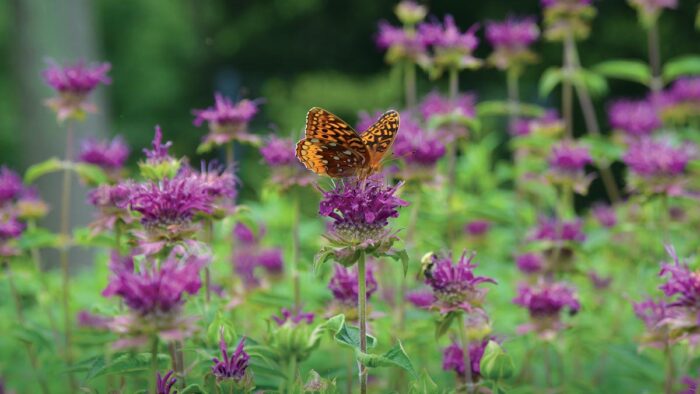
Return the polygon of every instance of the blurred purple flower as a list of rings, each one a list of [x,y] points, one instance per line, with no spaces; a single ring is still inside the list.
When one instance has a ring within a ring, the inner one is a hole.
[[[565,140],[553,146],[549,158],[549,163],[551,168],[556,171],[562,173],[575,173],[583,170],[585,166],[592,163],[592,159],[589,152],[588,147],[577,145],[573,142]]]
[[[543,269],[544,265],[543,257],[537,253],[525,253],[515,257],[517,268],[522,272],[527,274],[531,274],[539,272]]]
[[[418,308],[427,309],[431,307],[436,300],[435,297],[431,291],[416,291],[410,292],[406,295],[406,300]]]
[[[593,0],[540,0],[542,6],[545,7],[551,7],[559,5],[571,4],[578,5],[590,5],[592,1]]]
[[[242,244],[247,245],[257,245],[258,239],[253,232],[252,229],[241,222],[238,222],[234,227],[233,234],[237,241]],[[264,234],[264,230],[261,230],[262,235],[261,233],[260,238]]]
[[[220,342],[220,349],[223,359],[213,358],[214,366],[212,366],[212,373],[219,380],[226,380],[231,379],[239,383],[246,375],[246,371],[249,365],[249,361],[250,357],[244,349],[245,337],[241,339],[236,348],[233,355],[229,357],[225,340],[222,331]]]
[[[554,242],[561,241],[570,241],[581,242],[585,241],[586,237],[582,230],[583,222],[579,219],[571,221],[558,221],[557,219],[551,218],[541,217],[538,224],[533,233],[529,238],[529,240],[543,241],[550,241]]]
[[[479,26],[477,23],[465,32],[461,32],[457,26],[452,15],[446,15],[444,19],[444,23],[440,23],[438,19],[430,22],[422,24],[418,26],[419,31],[425,44],[434,46],[443,49],[457,49],[469,53],[475,50],[478,45],[479,41],[475,33]]]
[[[340,265],[336,265],[328,287],[337,301],[344,305],[355,307],[358,301],[358,274],[356,268],[346,268]],[[366,294],[368,302],[374,292],[378,289],[378,285],[374,275],[374,270],[372,265],[368,265],[366,271]]]
[[[446,150],[444,144],[438,136],[420,127],[420,125],[409,116],[402,116],[401,131],[397,136],[393,146],[393,152],[395,156],[399,157],[408,164],[412,164],[429,167],[434,166],[439,159],[445,155]]]
[[[637,101],[625,100],[619,100],[612,103],[608,108],[608,114],[609,122],[613,128],[620,130],[632,137],[639,137],[649,135],[662,126],[661,120],[654,105],[650,101],[644,100]]]
[[[236,240],[237,246],[232,256],[232,261],[235,271],[243,280],[244,285],[248,288],[255,288],[261,283],[255,275],[256,268],[260,267],[270,274],[275,275],[280,274],[284,268],[282,252],[279,248],[270,248],[266,249],[261,246],[261,240],[265,233],[264,226],[259,230],[257,237],[252,229],[239,221],[234,227],[233,232],[234,239]]]
[[[260,152],[267,165],[272,166],[287,166],[295,164],[297,161],[295,155],[294,140],[280,138],[272,135],[260,149]]]
[[[424,97],[420,105],[420,109],[422,116],[427,119],[438,116],[448,116],[453,115],[468,118],[474,118],[476,115],[476,96],[473,94],[459,94],[454,101],[441,95],[437,91],[433,91]]]
[[[539,36],[539,30],[534,17],[521,18],[521,19],[510,17],[505,20],[498,22],[493,21],[486,24],[486,38],[494,47],[503,47],[514,48],[525,47],[536,41]]]
[[[698,393],[700,386],[700,378],[693,378],[689,376],[684,376],[682,379],[682,384],[686,386],[686,388],[678,393],[679,394],[698,394]]]
[[[432,255],[432,261],[424,273],[425,277],[425,283],[430,286],[435,297],[435,302],[433,306],[443,313],[460,310],[470,312],[480,308],[487,290],[478,286],[484,283],[497,283],[494,279],[483,276],[476,276],[473,271],[478,266],[472,263],[475,254],[467,256],[466,250],[457,262],[453,263],[451,257],[440,258],[436,255]]]
[[[0,205],[10,202],[18,198],[23,190],[23,183],[21,177],[15,172],[4,166],[0,166]]]
[[[185,301],[183,297],[186,293],[192,295],[196,294],[201,286],[199,271],[209,262],[209,257],[189,255],[182,257],[172,253],[158,265],[155,261],[145,261],[140,264],[138,273],[135,269],[134,262],[129,257],[126,261],[115,254],[113,254],[110,266],[112,273],[108,286],[101,294],[106,297],[119,296],[129,308],[140,316],[147,316],[158,319],[163,316],[178,312]]]
[[[125,184],[122,183],[114,185],[103,184],[92,190],[88,193],[88,202],[98,209],[95,220],[90,225],[94,234],[107,230],[113,230],[118,222],[122,222],[128,224],[132,222],[132,218],[127,209],[131,192],[130,187]]]
[[[288,320],[292,325],[297,325],[303,322],[307,324],[312,324],[314,320],[315,315],[312,313],[307,313],[300,311],[295,314],[286,308],[281,308],[281,316],[272,316],[272,319],[280,326],[284,325]]]
[[[631,6],[637,9],[641,13],[647,17],[653,17],[657,15],[665,8],[671,9],[675,9],[678,4],[678,0],[628,0]]]
[[[481,236],[487,233],[491,226],[491,222],[485,219],[477,219],[467,223],[464,230],[468,234],[474,236]]]
[[[661,348],[667,345],[669,340],[669,333],[665,324],[670,319],[672,314],[664,301],[655,301],[650,297],[641,302],[632,303],[633,310],[636,316],[644,323],[646,330],[645,334],[641,339],[642,344],[653,347]]]
[[[111,79],[106,75],[112,66],[108,63],[86,65],[84,61],[79,61],[73,65],[61,66],[50,59],[49,65],[42,73],[46,83],[59,93],[57,97],[47,100],[46,104],[56,112],[59,122],[71,117],[81,118],[87,112],[95,112],[96,108],[92,104],[86,103],[87,95],[100,84],[111,84]]]
[[[612,206],[602,203],[596,203],[591,210],[592,214],[595,218],[603,227],[610,228],[614,227],[617,223],[617,219],[615,210]]]
[[[122,168],[129,155],[129,147],[121,136],[117,136],[110,141],[106,140],[100,141],[90,138],[83,140],[81,144],[81,150],[79,158],[83,162],[99,166],[108,171],[118,170]]]
[[[466,373],[464,359],[464,352],[461,346],[454,342],[443,350],[443,370],[448,371],[454,371],[460,376],[464,377]],[[489,340],[489,337],[481,341],[469,343],[468,347],[469,351],[469,358],[472,378],[476,378],[480,377],[480,363]]]
[[[533,118],[520,118],[515,122],[510,130],[510,134],[514,136],[525,136],[533,134],[540,134],[550,136],[559,134],[563,129],[563,122],[556,110],[547,110],[541,117]]]
[[[611,277],[604,277],[600,275],[595,271],[591,270],[587,275],[590,281],[593,285],[595,289],[603,290],[608,288],[612,282],[613,278]]]
[[[231,99],[216,92],[214,106],[204,109],[196,109],[192,111],[195,116],[193,124],[198,127],[206,121],[209,125],[210,132],[205,138],[205,143],[212,143],[216,145],[221,145],[229,142],[233,140],[238,140],[244,142],[254,143],[258,141],[258,137],[247,132],[247,125],[258,112],[259,102],[252,100],[244,99],[234,104]]]
[[[261,154],[265,163],[271,168],[271,183],[285,189],[295,185],[302,186],[302,187],[313,183],[316,179],[315,175],[305,169],[295,156],[295,142],[290,139],[270,136],[260,149]]]
[[[387,51],[386,56],[386,60],[390,65],[401,61],[406,61],[423,64],[427,61],[427,48],[420,33],[414,30],[392,25],[386,21],[380,21],[378,25],[378,32],[376,38],[376,44],[378,48]]]
[[[652,193],[662,193],[672,195],[677,195],[683,193],[683,181],[682,176],[691,157],[692,144],[686,144],[681,147],[676,148],[667,141],[645,138],[632,142],[629,146],[627,152],[623,155],[622,159],[629,168],[633,176],[630,183],[631,189],[645,189]]]
[[[163,376],[158,371],[156,378],[157,378],[156,383],[156,394],[170,394],[177,380],[174,376],[173,378],[174,371],[171,370]],[[173,394],[177,394],[176,390]]]
[[[667,253],[673,259],[673,263],[664,263],[659,274],[660,277],[666,277],[667,282],[660,287],[666,296],[670,298],[676,297],[674,301],[668,304],[669,307],[679,307],[698,308],[700,305],[700,273],[690,269],[687,263],[681,263],[673,247],[671,246],[666,246]]]
[[[519,330],[522,334],[529,331],[534,331],[545,337],[550,337],[555,333],[564,327],[560,321],[560,313],[566,308],[571,315],[575,314],[580,310],[580,305],[578,297],[573,289],[562,283],[554,283],[542,282],[536,285],[521,285],[518,290],[518,296],[512,300],[515,304],[528,309],[531,320],[531,324],[520,327]]]
[[[660,94],[651,97],[660,108],[663,119],[670,123],[683,125],[698,118],[700,113],[700,77],[682,77],[673,82],[672,85]]]
[[[24,223],[19,220],[14,212],[0,212],[0,242],[6,241],[10,239],[14,239],[19,237],[24,231],[26,227]]]

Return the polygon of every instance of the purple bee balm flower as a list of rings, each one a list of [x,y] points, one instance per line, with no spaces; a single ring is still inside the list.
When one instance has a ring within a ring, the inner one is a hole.
[[[577,296],[572,288],[560,283],[543,283],[536,287],[526,286],[521,286],[518,291],[518,296],[512,301],[517,305],[527,308],[533,317],[544,317],[557,316],[565,308],[569,310],[569,313],[574,314],[578,312],[580,308],[580,304]]]
[[[486,39],[495,47],[520,48],[528,46],[537,40],[540,32],[534,17],[523,18],[521,19],[510,17],[505,20],[498,22],[488,22],[486,25]]]
[[[544,7],[551,7],[565,5],[569,4],[574,5],[590,5],[592,0],[541,0],[541,5]]]
[[[336,265],[333,275],[329,283],[328,287],[331,291],[335,299],[342,304],[353,307],[357,305],[358,299],[358,274],[356,268],[346,268],[340,265]],[[369,300],[374,292],[378,289],[378,284],[375,278],[373,266],[368,265],[366,272],[366,292],[367,300]]]
[[[687,164],[690,159],[688,150],[680,148],[675,148],[668,143],[661,141],[655,141],[651,139],[645,139],[631,145],[623,159],[633,172],[642,176],[663,176],[667,175],[672,176],[683,173]]]
[[[394,26],[385,21],[380,21],[378,25],[378,32],[376,38],[376,44],[379,49],[386,50],[386,61],[391,64],[401,61],[407,61],[415,63],[425,63],[427,60],[427,48],[421,35],[413,29],[407,29],[400,27]]]
[[[696,308],[700,303],[700,272],[693,271],[689,268],[688,264],[679,262],[680,260],[672,246],[666,246],[667,252],[673,260],[673,263],[664,263],[659,274],[660,277],[666,277],[667,282],[659,287],[667,297],[671,298],[675,297],[674,301],[668,304],[669,307],[681,307]]]
[[[526,136],[532,134],[538,134],[550,136],[559,134],[564,128],[563,122],[556,110],[547,110],[541,117],[535,118],[521,118],[516,121],[510,130],[510,134],[514,136]]]
[[[107,230],[113,230],[116,224],[120,222],[127,224],[132,223],[132,218],[127,209],[131,192],[129,185],[123,184],[110,185],[104,184],[92,189],[88,194],[88,202],[98,209],[95,221],[90,224],[94,234]]]
[[[257,136],[248,133],[247,128],[248,124],[259,111],[259,103],[255,100],[244,99],[234,104],[231,99],[216,92],[215,97],[215,106],[204,109],[196,109],[192,111],[195,116],[194,125],[199,127],[206,121],[209,125],[210,132],[205,138],[205,143],[212,143],[216,145],[221,145],[234,140],[253,143],[258,141]]]
[[[596,203],[593,207],[591,211],[594,217],[603,227],[610,228],[614,227],[617,223],[617,219],[615,210],[612,206],[602,203]]]
[[[650,101],[644,100],[639,101],[623,100],[619,100],[612,103],[608,108],[608,114],[609,122],[613,128],[620,130],[632,137],[639,137],[649,135],[662,126],[661,120],[654,105]]]
[[[448,371],[454,371],[459,376],[464,377],[466,373],[464,359],[464,352],[461,346],[454,342],[443,350],[443,370]],[[488,337],[482,341],[469,343],[468,347],[469,351],[469,358],[472,378],[476,378],[480,377],[480,363],[489,340]]]
[[[220,349],[223,359],[213,358],[214,366],[212,366],[212,373],[219,380],[233,380],[239,383],[246,375],[246,371],[249,365],[249,361],[250,357],[244,349],[245,337],[241,339],[231,357],[228,356],[227,346],[222,332],[220,342]]]
[[[145,261],[141,263],[138,272],[130,258],[125,261],[113,254],[111,266],[112,275],[107,287],[101,294],[106,297],[119,296],[132,311],[143,317],[148,316],[157,318],[178,312],[185,301],[183,297],[186,294],[194,295],[199,291],[201,284],[199,272],[209,261],[209,256],[190,256],[178,257],[175,253],[171,253],[158,267],[155,261]]]
[[[474,236],[480,236],[484,235],[489,231],[491,226],[491,222],[485,219],[478,219],[470,222],[466,224],[464,231],[468,234]]]
[[[661,12],[663,8],[671,9],[675,9],[678,4],[678,0],[629,0],[630,5],[635,8],[641,13],[647,16],[652,17],[656,15]]]
[[[469,312],[480,308],[487,290],[479,286],[484,283],[497,283],[494,279],[487,277],[474,275],[474,269],[478,266],[472,263],[475,254],[467,255],[465,250],[457,263],[453,264],[451,257],[440,258],[436,255],[432,255],[432,262],[425,272],[425,283],[430,286],[436,299],[434,306],[442,313],[453,311],[462,310]]]
[[[446,116],[453,115],[468,118],[474,118],[476,115],[475,102],[476,104],[476,96],[472,94],[459,94],[455,100],[451,100],[441,95],[438,92],[434,91],[424,97],[420,105],[420,112],[425,119],[429,119],[438,116]]]
[[[586,237],[582,230],[583,222],[578,219],[571,221],[559,221],[553,218],[546,218],[542,217],[539,221],[538,225],[535,229],[533,234],[529,238],[530,240],[543,241],[550,241],[554,242],[561,241],[568,241],[581,242],[585,241]]]
[[[682,378],[682,384],[686,386],[684,390],[679,392],[678,394],[698,394],[700,386],[700,378],[693,378],[689,376],[686,376]]]
[[[283,259],[282,250],[275,248],[270,249],[266,249],[261,251],[258,256],[258,265],[266,270],[269,274],[278,274],[282,273],[284,264],[283,263]]]
[[[14,213],[6,212],[0,212],[0,241],[4,241],[17,238],[24,232],[26,225],[19,220]]]
[[[409,165],[414,164],[420,166],[434,166],[439,159],[445,155],[446,149],[444,144],[437,135],[421,128],[419,124],[413,120],[410,116],[402,116],[401,131],[397,136],[393,146],[393,152],[395,156],[399,157]]]
[[[633,310],[635,314],[645,325],[646,331],[640,342],[644,344],[653,347],[660,348],[668,344],[669,339],[669,335],[666,324],[673,314],[669,309],[664,301],[655,301],[650,298],[641,302],[632,304]]]
[[[162,143],[162,137],[163,139],[162,130],[158,124],[155,128],[155,132],[151,150],[143,149],[143,152],[146,157],[149,164],[158,164],[164,162],[173,160],[169,153],[169,149],[172,145],[171,141],[165,142],[167,143]]]
[[[145,227],[163,227],[191,222],[194,215],[200,213],[212,213],[212,205],[213,199],[208,190],[197,178],[190,176],[179,176],[173,179],[166,178],[159,182],[152,182],[132,185],[129,206],[131,210],[138,212],[142,215],[141,222]]]
[[[312,324],[315,316],[313,313],[307,313],[300,311],[295,314],[286,308],[281,308],[281,316],[272,316],[272,319],[280,326],[284,325],[288,320],[292,325],[297,325],[301,323]]]
[[[238,221],[234,227],[233,234],[236,244],[235,252],[232,257],[232,263],[237,274],[242,278],[244,283],[247,288],[255,288],[261,283],[255,275],[255,271],[257,267],[261,267],[270,274],[275,275],[280,274],[284,268],[282,251],[276,248],[265,249],[261,247],[261,240],[265,233],[264,226],[259,230],[257,237],[251,228]]]
[[[549,161],[550,167],[555,171],[563,173],[574,173],[582,171],[586,165],[593,162],[587,147],[578,145],[570,141],[563,141],[560,143],[553,146],[550,154]]]
[[[0,168],[0,205],[10,202],[18,198],[23,190],[23,185],[21,177],[15,172],[9,169],[5,165]]]
[[[435,303],[436,299],[431,291],[416,291],[410,292],[406,295],[406,300],[418,308],[424,309],[428,309]]]
[[[40,197],[36,188],[32,187],[22,189],[15,206],[19,217],[23,220],[32,219],[39,219],[43,217],[48,213],[49,209],[48,205]]]
[[[540,254],[536,253],[526,253],[516,256],[516,265],[520,271],[527,274],[531,274],[540,272],[543,268],[545,263],[543,258]]]
[[[391,233],[386,229],[389,223],[389,219],[398,217],[398,207],[407,206],[407,202],[397,197],[396,193],[401,184],[391,187],[385,186],[379,177],[371,177],[363,180],[357,179],[348,179],[344,182],[337,182],[333,189],[326,191],[322,191],[323,197],[319,206],[319,213],[333,220],[331,227],[333,234],[331,235],[346,244],[358,245],[368,242],[372,244],[386,239]]]
[[[47,105],[55,111],[59,120],[64,120],[71,117],[81,118],[87,112],[95,112],[96,108],[92,105],[85,102],[88,94],[100,84],[109,84],[111,81],[107,74],[111,67],[110,63],[87,65],[82,61],[77,62],[76,64],[63,67],[50,60],[48,68],[41,72],[46,83],[58,92],[58,96],[47,101]]]
[[[171,370],[163,376],[161,376],[160,372],[157,372],[156,381],[156,394],[170,394],[177,380],[174,376],[173,378],[174,371]],[[176,390],[173,394],[177,394]]]
[[[266,164],[270,166],[285,166],[296,165],[297,161],[295,155],[295,143],[290,139],[283,139],[272,135],[260,149],[260,152]]]
[[[237,241],[242,244],[247,245],[257,245],[258,241],[257,237],[256,237],[251,228],[247,226],[241,222],[237,222],[233,230],[233,234]]]
[[[418,26],[425,44],[434,46],[443,49],[457,49],[469,53],[475,50],[478,45],[479,41],[475,34],[480,25],[474,25],[465,32],[461,32],[457,26],[452,15],[446,15],[442,24],[438,20],[434,20],[428,23],[424,23]]]
[[[670,123],[683,125],[694,119],[697,119],[700,112],[700,77],[683,77],[673,82],[670,87],[660,94],[651,97],[660,108],[663,119]]]
[[[117,170],[122,168],[129,155],[129,148],[126,144],[121,136],[116,136],[112,141],[100,141],[90,138],[83,140],[81,145],[80,160],[83,162],[96,165],[110,171]]]

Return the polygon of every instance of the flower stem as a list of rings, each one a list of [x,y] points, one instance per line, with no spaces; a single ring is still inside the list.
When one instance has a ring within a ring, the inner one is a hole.
[[[647,33],[648,39],[648,53],[651,72],[651,78],[650,85],[651,91],[655,94],[661,91],[663,84],[661,77],[661,63],[660,48],[658,28],[658,22],[655,21],[648,29]]]
[[[294,190],[292,216],[293,214],[292,223],[292,272],[294,309],[297,313],[301,311],[301,302],[300,279],[299,269],[300,239],[299,231],[300,213],[300,203],[298,194]]]
[[[233,167],[235,157],[234,156],[234,143],[233,141],[229,141],[225,146],[226,160],[226,164],[229,169],[232,165]]]
[[[670,345],[667,340],[664,346],[664,354],[666,361],[665,381],[665,385],[664,394],[673,394],[674,392],[673,388],[674,384],[675,374],[675,365]]]
[[[159,340],[157,335],[154,335],[152,339],[151,346],[151,360],[149,382],[149,389],[145,392],[154,392],[152,393],[157,394],[157,388],[156,377],[158,370],[158,360],[157,362]]]
[[[207,266],[204,271],[205,271],[205,301],[207,309],[211,300],[211,275],[209,267]],[[209,246],[213,245],[213,221],[209,219],[204,221],[204,235],[205,241]]]
[[[366,261],[364,252],[361,252],[358,262],[358,294],[360,334],[360,351],[363,353],[367,353],[367,342],[366,337],[367,333],[366,320]],[[359,363],[360,383],[360,390],[361,394],[367,394],[367,389],[368,371],[362,363]]]
[[[417,99],[416,98],[417,95],[416,90],[416,67],[414,63],[408,61],[404,63],[404,76],[405,98],[406,107],[410,109],[415,107]]]
[[[72,344],[72,322],[70,308],[70,266],[69,253],[70,249],[69,245],[70,217],[71,187],[71,173],[69,168],[65,168],[63,174],[61,209],[61,236],[64,243],[60,251],[60,261],[62,277],[62,299],[64,319],[65,350],[64,354],[66,364],[69,370],[73,363]],[[74,123],[68,122],[66,129],[65,161],[67,165],[72,161],[73,155]],[[68,373],[71,388],[73,392],[77,391],[77,383],[73,373]]]
[[[572,84],[573,70],[573,47],[575,43],[574,41],[573,32],[568,31],[564,40],[564,52],[563,57],[564,61],[563,70],[564,74],[562,84],[562,110],[565,126],[565,135],[568,139],[572,139],[574,135],[573,130],[573,88]]]
[[[456,186],[457,162],[457,142],[456,139],[449,144],[447,149],[448,161],[448,177],[447,204],[448,212],[451,211],[453,197]],[[455,107],[459,89],[459,71],[456,67],[449,70],[449,99],[452,105]],[[447,227],[448,235],[447,240],[450,247],[453,245],[454,232],[452,220],[450,220]],[[452,124],[452,128],[454,128],[456,124]]]
[[[508,104],[509,130],[513,130],[520,111],[519,94],[519,70],[511,67],[506,72],[506,77],[508,100]]]
[[[287,385],[286,392],[292,394],[296,393],[295,388],[297,369],[297,362],[296,357],[291,357],[288,363],[287,380],[288,380]]]
[[[471,367],[471,361],[469,351],[469,341],[466,334],[465,326],[467,318],[466,312],[463,316],[462,321],[457,322],[460,340],[462,347],[465,374],[466,386],[466,392],[470,394],[474,393],[474,384]]]

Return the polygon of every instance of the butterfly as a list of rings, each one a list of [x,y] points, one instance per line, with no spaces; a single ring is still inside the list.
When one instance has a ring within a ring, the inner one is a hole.
[[[340,178],[352,176],[364,178],[378,171],[381,165],[381,161],[385,154],[391,147],[396,137],[399,127],[399,113],[393,110],[387,111],[371,126],[360,135],[349,124],[333,114],[321,108],[315,107],[309,110],[306,117],[305,138],[299,141],[296,146],[296,156],[306,168],[320,175],[324,175],[334,178]]]

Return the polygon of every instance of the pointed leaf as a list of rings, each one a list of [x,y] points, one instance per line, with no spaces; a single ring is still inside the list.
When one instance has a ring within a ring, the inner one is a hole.
[[[382,355],[378,355],[363,353],[358,350],[357,353],[357,357],[358,361],[369,368],[385,367],[394,366],[406,370],[413,378],[417,378],[418,376],[400,341],[398,344]]]
[[[647,64],[638,60],[617,59],[600,63],[592,68],[592,70],[606,77],[626,80],[639,83],[648,86],[651,81],[651,72]]]
[[[435,336],[436,340],[440,339],[443,335],[447,333],[452,323],[455,319],[458,314],[454,312],[450,312],[441,317],[436,326]]]
[[[560,84],[563,78],[563,74],[561,70],[557,68],[548,68],[542,75],[539,82],[539,94],[541,97],[545,97],[549,95],[555,87]]]
[[[84,163],[74,163],[72,167],[75,172],[87,183],[91,185],[97,185],[101,184],[106,183],[109,179],[106,173],[99,167],[95,165]]]
[[[434,393],[438,392],[438,387],[436,383],[432,380],[429,374],[424,368],[420,375],[412,384],[409,390],[409,394],[417,394]]]
[[[181,391],[179,392],[182,394],[206,394],[209,392],[205,390],[198,384],[190,384]]]
[[[64,168],[63,162],[58,159],[54,157],[42,162],[33,165],[29,167],[25,173],[24,180],[26,183],[30,184],[40,177],[47,174],[58,171]]]
[[[663,66],[663,76],[665,81],[670,82],[682,76],[700,75],[700,56],[692,55],[684,56],[670,60]]]
[[[61,238],[59,234],[56,234],[46,229],[37,227],[35,228],[31,228],[23,233],[19,241],[19,245],[23,250],[27,250],[41,248],[57,248],[61,246]]]

